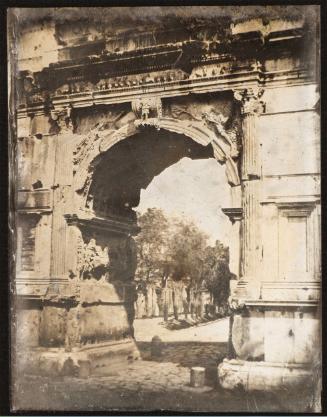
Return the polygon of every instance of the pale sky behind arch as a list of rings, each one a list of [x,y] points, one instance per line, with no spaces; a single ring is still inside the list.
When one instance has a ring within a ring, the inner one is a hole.
[[[167,215],[191,218],[199,228],[209,235],[209,243],[212,244],[217,240],[221,240],[225,245],[230,245],[230,229],[231,227],[229,219],[222,213],[221,208],[230,206],[230,187],[227,181],[225,173],[225,167],[220,165],[214,158],[207,159],[193,160],[185,157],[175,164],[169,167],[151,181],[146,190],[141,190],[141,196],[140,203],[137,210],[143,214],[148,208],[161,208]]]

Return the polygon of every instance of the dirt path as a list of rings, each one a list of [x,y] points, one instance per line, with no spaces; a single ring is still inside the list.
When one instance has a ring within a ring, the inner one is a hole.
[[[222,389],[217,382],[217,364],[226,356],[228,329],[228,319],[219,320],[202,325],[181,330],[168,330],[161,325],[162,319],[144,319],[135,321],[135,336],[143,359],[111,369],[109,375],[92,377],[85,379],[70,377],[53,378],[29,376],[21,376],[15,387],[16,409],[40,411],[69,411],[107,411],[111,410],[148,411],[160,410],[206,412],[292,412],[305,411],[305,404],[299,404],[306,399],[296,398],[292,403],[287,392],[287,398],[270,394],[259,393],[231,392]],[[191,366],[202,366],[206,368],[206,386],[204,390],[189,387]],[[151,357],[151,338],[158,334],[163,342],[162,356],[156,358]]]
[[[159,336],[163,341],[168,342],[186,341],[193,342],[204,342],[223,343],[227,343],[228,339],[229,319],[227,318],[221,319],[179,330],[169,330],[164,327],[163,318],[151,318],[149,319],[137,319],[134,321],[135,337],[137,341],[150,342],[155,335]]]

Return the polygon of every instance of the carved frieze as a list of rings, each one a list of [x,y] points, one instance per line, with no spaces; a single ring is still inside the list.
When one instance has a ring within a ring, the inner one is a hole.
[[[241,299],[234,296],[230,296],[228,300],[228,303],[230,308],[234,314],[240,314],[245,310],[246,306],[244,300]]]
[[[148,73],[127,75],[112,77],[106,77],[102,78],[95,84],[90,81],[84,80],[74,80],[62,85],[54,91],[54,96],[60,96],[70,94],[77,94],[98,91],[109,91],[136,87],[141,86],[145,86],[153,84],[162,84],[177,81],[181,81],[189,78],[189,75],[180,69],[173,69],[175,70],[163,71],[159,71]]]
[[[215,77],[226,74],[231,72],[233,63],[232,59],[231,58],[227,61],[221,62],[213,64],[209,64],[195,67],[192,71],[189,78],[192,80],[195,79],[208,78]]]
[[[88,240],[79,242],[78,255],[78,264],[79,277],[82,279],[104,279],[107,281],[129,281],[133,279],[136,267],[136,252],[134,240],[129,237],[123,237],[115,238],[110,236],[106,237],[107,245],[103,244],[103,237],[99,237],[99,235],[93,234],[93,237]],[[98,243],[100,240],[101,244]]]

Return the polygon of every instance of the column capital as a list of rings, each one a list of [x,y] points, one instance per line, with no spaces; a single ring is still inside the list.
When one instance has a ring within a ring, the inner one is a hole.
[[[51,119],[56,122],[60,130],[60,133],[72,133],[73,131],[73,125],[71,117],[72,106],[70,105],[69,105],[62,108],[56,109],[51,110],[50,115],[51,113]]]
[[[240,207],[236,207],[234,208],[222,208],[222,212],[227,216],[232,223],[233,224],[237,221],[241,221],[243,218],[243,209]]]
[[[259,87],[252,87],[252,88],[240,90],[234,90],[234,98],[241,103],[241,111],[243,115],[256,114],[260,114],[264,112],[265,108],[265,103],[261,98],[264,93],[264,89]]]

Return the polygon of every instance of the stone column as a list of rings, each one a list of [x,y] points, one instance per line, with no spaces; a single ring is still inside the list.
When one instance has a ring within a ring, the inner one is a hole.
[[[240,207],[223,210],[237,228],[236,232],[240,233],[240,241],[241,245],[240,256],[241,260],[239,269],[240,277],[235,289],[230,298],[230,306],[233,311],[230,326],[230,349],[229,353],[232,358],[235,354],[236,358],[230,361],[226,360],[219,366],[218,372],[221,385],[226,388],[234,388],[239,384],[248,389],[248,384],[244,382],[248,376],[247,365],[257,363],[252,361],[261,361],[264,356],[264,339],[263,335],[264,313],[254,305],[260,298],[261,281],[262,275],[260,268],[260,263],[262,259],[262,246],[260,229],[261,225],[261,213],[260,196],[262,184],[262,168],[260,139],[257,134],[257,121],[264,108],[264,104],[260,99],[263,93],[262,89],[249,89],[235,92],[234,96],[241,103],[242,127],[241,194],[241,202]],[[245,372],[243,379],[243,368]]]
[[[54,136],[55,143],[54,170],[54,176],[52,188],[53,192],[53,208],[52,219],[50,281],[48,288],[43,301],[43,308],[41,320],[40,339],[41,346],[48,346],[57,347],[63,345],[67,339],[70,347],[72,337],[67,338],[68,321],[68,317],[72,315],[73,306],[66,294],[68,290],[69,282],[69,268],[67,264],[67,260],[75,256],[67,244],[67,223],[65,219],[64,214],[71,211],[72,199],[72,148],[73,130],[70,118],[70,112],[66,109],[62,109],[51,113],[52,121],[56,123],[57,127],[57,135]]]
[[[65,245],[66,239],[66,221],[64,217],[65,213],[70,211],[69,206],[71,202],[71,188],[73,172],[71,166],[72,155],[71,144],[73,132],[73,126],[70,117],[71,108],[66,108],[51,114],[53,120],[57,122],[58,127],[60,131],[56,139],[57,141],[55,157],[55,171],[53,189],[53,208],[52,241],[52,252],[51,277],[64,277],[66,273],[65,263],[66,249]]]
[[[259,266],[262,255],[261,239],[260,232],[261,212],[260,199],[262,170],[260,146],[260,140],[257,136],[257,122],[258,118],[264,109],[264,104],[260,99],[263,93],[263,89],[252,89],[234,93],[235,97],[241,104],[243,137],[241,171],[243,220],[242,225],[241,273],[242,281],[249,282],[247,296],[251,298],[255,298],[259,297],[259,286],[257,282],[259,277]]]

